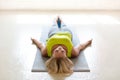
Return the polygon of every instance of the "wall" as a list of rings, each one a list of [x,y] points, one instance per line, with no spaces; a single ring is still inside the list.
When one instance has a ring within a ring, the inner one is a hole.
[[[71,9],[86,10],[120,10],[120,0],[0,0],[0,9],[35,9],[39,10],[39,9],[43,10],[47,9],[46,10],[56,9],[54,10],[63,9],[61,10],[65,9],[68,9],[73,10]]]

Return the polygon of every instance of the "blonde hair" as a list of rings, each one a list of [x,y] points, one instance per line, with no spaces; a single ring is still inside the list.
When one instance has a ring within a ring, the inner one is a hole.
[[[47,69],[49,73],[60,73],[65,74],[63,73],[67,74],[71,74],[73,71],[73,63],[70,59],[66,57],[64,58],[60,58],[58,59],[54,57],[51,57],[51,58],[47,60],[45,64],[46,64]]]

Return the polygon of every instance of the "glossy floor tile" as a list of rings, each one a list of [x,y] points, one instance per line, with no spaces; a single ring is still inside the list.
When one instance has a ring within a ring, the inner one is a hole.
[[[107,12],[103,11],[105,12],[89,12],[69,13],[54,13],[56,12],[50,13],[46,12],[42,13],[40,12],[36,13],[30,12],[32,13],[20,12],[0,12],[0,80],[119,80],[120,76],[120,63],[119,65],[120,60],[119,55],[120,57],[120,12]],[[63,21],[66,25],[74,27],[75,30],[81,42],[82,43],[92,38],[93,40],[92,46],[87,48],[84,52],[89,66],[91,71],[92,72],[78,72],[74,73],[70,76],[66,77],[62,76],[56,76],[52,77],[47,73],[43,72],[37,73],[32,73],[31,70],[37,49],[36,46],[32,45],[31,42],[30,38],[33,37],[37,39],[39,39],[42,33],[40,31],[45,30],[44,27],[45,26],[51,27],[52,23],[56,20],[54,19],[59,15],[62,19]]]

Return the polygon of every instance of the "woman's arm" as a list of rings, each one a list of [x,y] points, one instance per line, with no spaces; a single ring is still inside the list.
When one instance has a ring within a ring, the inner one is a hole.
[[[47,56],[47,50],[45,45],[44,45],[40,42],[35,39],[31,38],[31,39],[33,43],[34,44],[39,48],[42,54],[42,56]]]
[[[80,44],[74,47],[73,46],[72,53],[72,57],[77,57],[81,51],[82,51],[90,45],[91,45],[92,41],[92,39],[88,41],[83,44]]]

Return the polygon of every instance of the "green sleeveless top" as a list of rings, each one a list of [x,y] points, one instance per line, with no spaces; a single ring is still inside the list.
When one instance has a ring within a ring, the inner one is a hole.
[[[71,57],[71,54],[73,45],[71,39],[72,39],[72,35],[68,32],[59,32],[55,34],[54,35],[47,39],[47,43],[46,44],[48,56],[51,57],[52,55],[52,47],[57,44],[61,44],[67,47],[67,57]]]

